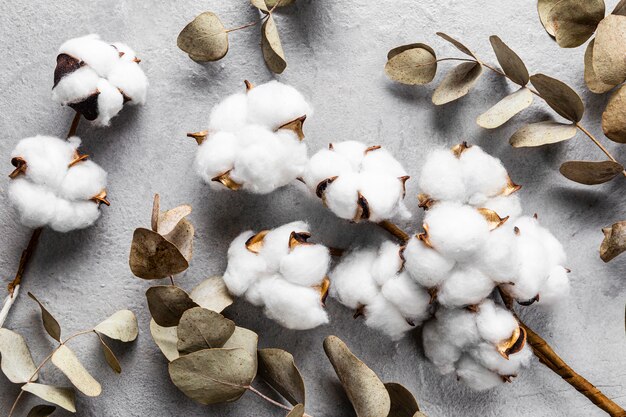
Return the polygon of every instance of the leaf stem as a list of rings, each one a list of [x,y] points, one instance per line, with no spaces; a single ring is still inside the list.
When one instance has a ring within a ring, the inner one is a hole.
[[[270,403],[280,408],[288,411],[292,411],[294,409],[293,408],[278,402],[267,396],[262,393],[253,387],[251,386],[246,386],[248,387],[244,387],[261,398]],[[313,417],[309,415],[305,413],[302,417]]]
[[[240,30],[245,29],[249,27],[252,27],[257,25],[265,20],[267,16],[266,16],[261,19],[257,21],[238,27],[226,30],[225,32],[228,33]]]

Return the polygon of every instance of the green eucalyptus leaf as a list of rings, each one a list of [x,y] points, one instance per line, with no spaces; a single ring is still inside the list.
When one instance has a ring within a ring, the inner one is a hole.
[[[70,380],[74,386],[86,396],[95,397],[101,395],[101,386],[84,367],[70,348],[65,345],[60,345],[54,353],[51,358],[52,363]]]
[[[102,322],[95,326],[94,330],[101,334],[103,334],[110,338],[124,342],[134,341],[138,336],[138,326],[135,314],[129,310],[120,310]]]
[[[517,114],[530,106],[533,100],[533,96],[529,89],[523,86],[521,89],[507,96],[477,118],[477,124],[482,127],[488,129],[497,128],[505,123]]]
[[[518,148],[525,147],[534,147],[561,142],[570,139],[576,135],[577,131],[576,127],[571,124],[564,124],[552,121],[545,121],[526,125],[516,131],[510,139],[510,144],[514,147]]]
[[[502,41],[499,37],[494,35],[490,37],[490,42],[491,44],[497,59],[504,72],[512,81],[521,86],[525,86],[529,81],[529,73],[524,63],[519,56]]]
[[[51,337],[61,343],[61,330],[60,326],[58,322],[39,300],[30,292],[28,292],[28,296],[32,299],[39,305],[41,312],[41,316],[44,327],[46,331]]]
[[[426,84],[433,80],[436,74],[437,68],[437,61],[434,51],[429,46],[422,44],[412,44],[395,48],[388,53],[388,61],[385,67],[385,71],[388,77],[393,80],[408,85]]]
[[[146,295],[150,312],[156,323],[161,326],[168,327],[177,326],[184,312],[191,308],[198,306],[183,289],[176,286],[169,285],[167,286],[155,286],[151,287],[147,290]]]
[[[612,161],[567,161],[561,165],[560,170],[561,174],[567,178],[575,182],[587,185],[592,185],[601,184],[610,181],[623,171],[624,167],[619,163]]]
[[[298,404],[305,404],[305,389],[304,382],[300,373],[294,362],[293,356],[289,352],[279,349],[268,348],[258,350],[259,375],[275,390],[294,406]]]
[[[548,17],[554,29],[556,41],[562,48],[572,48],[580,46],[592,36],[598,25],[605,15],[605,7],[604,0],[561,0],[551,9]]]
[[[31,380],[31,376],[33,376],[32,380],[36,380],[38,376],[36,373],[37,368],[32,358],[32,356],[24,338],[19,334],[5,328],[0,328],[0,367],[2,371],[9,380],[14,383],[25,383]]]
[[[468,94],[482,74],[482,65],[476,62],[465,62],[452,69],[445,77],[440,84],[435,90],[432,97],[432,102],[436,105],[442,105],[456,100]]]
[[[73,388],[60,387],[30,382],[22,386],[22,390],[30,393],[42,399],[43,400],[61,407],[62,408],[73,413],[76,413],[75,400],[75,392]]]
[[[385,387],[390,396],[391,404],[391,408],[388,417],[413,417],[419,410],[418,404],[411,392],[406,389],[405,387],[397,383],[385,383]]]
[[[579,95],[570,87],[561,81],[543,74],[537,74],[530,77],[531,82],[541,96],[551,108],[555,110],[561,116],[575,123],[581,120],[584,113],[584,105]]]
[[[177,43],[178,47],[185,52],[195,61],[201,62],[208,61],[215,61],[224,57],[228,51],[228,34],[218,16],[211,12],[205,12],[199,15],[182,30],[178,36]]]
[[[209,348],[218,348],[222,347],[235,331],[235,323],[216,312],[199,307],[195,307],[185,311],[181,318],[177,328],[178,339],[177,346],[178,351],[185,354]]]

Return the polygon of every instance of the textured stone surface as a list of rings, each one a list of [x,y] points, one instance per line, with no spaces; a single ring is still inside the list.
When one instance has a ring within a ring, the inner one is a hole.
[[[103,386],[103,395],[94,399],[78,396],[79,416],[264,416],[285,414],[248,393],[236,404],[203,408],[184,397],[168,380],[166,363],[148,334],[149,316],[144,294],[149,284],[131,276],[127,260],[133,228],[148,225],[153,192],[160,192],[165,207],[187,202],[195,208],[190,217],[197,229],[195,256],[189,271],[177,281],[188,289],[206,277],[223,272],[228,243],[244,228],[269,228],[296,219],[308,219],[317,239],[339,247],[388,237],[374,226],[348,224],[335,218],[294,184],[267,196],[211,192],[191,170],[196,145],[184,132],[204,129],[209,108],[222,96],[243,88],[244,78],[259,83],[273,78],[261,61],[258,27],[230,34],[231,50],[222,62],[197,65],[176,48],[176,35],[191,18],[208,9],[218,13],[229,28],[253,21],[257,16],[245,0],[215,1],[34,1],[0,2],[0,38],[3,44],[0,65],[0,147],[6,175],[12,170],[7,155],[20,138],[38,133],[64,135],[73,116],[70,109],[59,107],[49,99],[57,47],[68,38],[96,31],[109,40],[124,40],[137,50],[151,83],[146,107],[126,108],[107,130],[80,124],[85,151],[109,172],[111,203],[95,227],[66,235],[45,231],[24,285],[46,303],[61,322],[66,334],[91,326],[118,309],[129,308],[137,313],[142,334],[134,345],[114,344],[125,372],[115,376],[101,359],[98,343],[91,335],[70,343]],[[383,73],[387,50],[406,42],[426,42],[434,46],[440,57],[462,55],[433,34],[438,29],[459,37],[490,62],[495,62],[487,37],[495,32],[525,59],[532,72],[542,72],[563,79],[581,91],[589,109],[583,123],[601,137],[600,115],[608,98],[586,92],[583,81],[583,49],[561,50],[542,29],[532,0],[465,2],[442,0],[355,1],[299,0],[277,19],[289,65],[280,79],[299,87],[317,108],[306,124],[307,141],[314,152],[332,140],[355,139],[390,147],[415,177],[428,149],[467,140],[481,145],[504,161],[514,179],[525,186],[521,192],[526,212],[536,213],[566,245],[573,288],[571,298],[552,310],[530,307],[522,315],[572,366],[616,400],[626,406],[624,316],[626,254],[606,266],[597,256],[603,226],[626,217],[623,178],[602,186],[584,187],[569,183],[558,174],[558,165],[568,159],[602,159],[602,154],[582,135],[566,143],[541,149],[513,150],[506,140],[521,122],[548,117],[547,108],[537,104],[523,116],[495,131],[481,130],[474,122],[479,113],[514,88],[488,72],[468,98],[437,109],[429,101],[434,86],[408,87],[391,83]],[[353,320],[349,311],[330,301],[331,326],[297,333],[280,328],[248,304],[239,301],[228,313],[240,324],[261,332],[260,345],[292,351],[306,379],[309,415],[322,416],[351,415],[350,407],[322,350],[322,339],[330,333],[340,337],[386,381],[400,381],[412,390],[429,416],[600,416],[604,414],[538,362],[509,385],[488,393],[475,394],[449,377],[441,378],[423,356],[417,333],[396,344]],[[0,277],[11,278],[30,232],[19,224],[6,199],[7,175],[0,182]],[[39,322],[37,307],[22,293],[6,324],[25,335],[39,361],[52,347]],[[19,390],[0,375],[0,410],[7,410]],[[408,202],[416,217],[404,226],[415,233],[422,217],[417,208],[415,181],[408,181]],[[45,367],[42,380],[68,384],[57,371]],[[626,147],[608,143],[617,156],[626,161]],[[23,415],[37,400],[29,396],[16,415]]]

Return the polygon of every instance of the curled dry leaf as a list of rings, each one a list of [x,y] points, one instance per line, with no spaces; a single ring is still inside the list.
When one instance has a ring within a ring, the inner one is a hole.
[[[604,262],[608,262],[615,258],[626,250],[626,221],[622,221],[614,224],[610,227],[603,228],[604,238],[600,248],[600,254],[601,258]]]
[[[529,81],[529,74],[525,65],[519,56],[512,50],[497,36],[493,35],[489,39],[497,59],[503,71],[510,80],[521,86],[525,86]]]
[[[51,337],[61,343],[61,330],[60,326],[58,322],[39,300],[30,292],[28,292],[28,296],[32,299],[39,305],[41,312],[41,317],[44,327],[46,331]]]
[[[25,383],[31,380],[37,380],[36,368],[29,349],[23,337],[19,334],[5,328],[0,328],[0,367],[2,371],[9,380],[14,383]]]
[[[178,337],[177,334],[177,327],[166,327],[160,326],[151,318],[150,325],[150,331],[154,341],[166,358],[170,361],[177,359],[180,355],[177,348]]]
[[[385,387],[389,394],[391,402],[391,408],[388,417],[414,417],[419,411],[419,407],[417,402],[411,392],[409,391],[402,385],[397,383],[385,383]]]
[[[610,139],[619,143],[626,143],[626,86],[621,86],[618,90],[613,93],[610,98],[606,108],[602,115],[602,126],[604,134]]]
[[[227,307],[233,304],[234,301],[225,284],[222,277],[218,276],[214,276],[206,279],[199,284],[191,291],[190,296],[200,307],[220,313]]]
[[[537,74],[530,77],[530,80],[541,96],[553,110],[563,117],[575,123],[581,120],[584,113],[584,105],[579,95],[570,87],[561,81],[543,74]]]
[[[275,7],[284,7],[292,4],[295,3],[295,0],[265,0],[265,2],[269,8]]]
[[[199,15],[182,30],[178,36],[177,44],[180,49],[189,54],[189,57],[195,61],[201,62],[218,60],[224,57],[228,51],[228,35],[223,25],[218,16],[211,12],[205,12]]]
[[[411,85],[426,84],[432,81],[436,74],[437,68],[437,63],[435,51],[427,45],[418,43],[397,47],[388,52],[388,61],[385,67],[385,71],[388,77],[393,80],[401,83]]]
[[[154,196],[151,217],[151,227],[152,231],[157,232],[158,232],[158,225],[160,210],[160,197],[158,193],[157,192]]]
[[[258,358],[259,374],[267,383],[290,403],[295,406],[298,404],[305,404],[305,386],[300,372],[296,366],[293,357],[289,352],[279,349],[268,348],[258,350]]]
[[[170,243],[174,244],[186,260],[187,262],[191,261],[193,254],[193,238],[195,233],[195,229],[189,220],[185,219],[181,219],[173,230],[169,234],[162,236]]]
[[[561,0],[555,4],[550,11],[548,18],[551,22],[556,40],[559,45],[564,48],[572,48],[580,46],[592,36],[598,25],[605,15],[605,7],[604,0]]]
[[[265,13],[269,13],[269,9],[265,0],[250,0],[251,5],[255,7],[261,11]]]
[[[353,354],[348,348],[345,343],[335,336],[328,336],[324,341],[324,349],[339,378],[346,393],[355,410],[358,417],[388,417],[391,407],[391,402],[390,397],[385,386],[373,371]]]
[[[593,63],[593,57],[594,51],[595,39],[592,39],[588,44],[585,52],[584,61],[584,79],[586,84],[591,91],[595,93],[601,94],[606,92],[612,89],[614,85],[607,84],[602,82],[597,75],[594,68]]]
[[[166,235],[173,231],[182,219],[189,215],[192,211],[192,206],[185,204],[166,211],[164,212],[160,212],[158,216],[157,227],[157,232],[162,235]]]
[[[626,0],[621,0],[616,6],[612,12],[611,14],[616,15],[621,15],[626,16]]]
[[[279,74],[283,72],[287,65],[284,53],[276,24],[271,13],[262,26],[262,39],[261,46],[264,59],[268,68],[274,73]]]
[[[304,415],[304,405],[302,404],[298,404],[293,407],[293,408],[287,415],[287,417],[303,417]]]
[[[469,56],[479,61],[478,59],[472,51],[467,47],[459,41],[452,37],[442,32],[436,32],[436,34],[453,45],[460,51]]]
[[[119,374],[122,370],[121,366],[117,358],[114,353],[106,343],[100,334],[96,333],[100,342],[105,359],[107,363],[111,368],[115,372]]]
[[[553,37],[555,36],[554,22],[549,19],[550,13],[552,9],[560,0],[538,0],[538,4],[537,7],[540,20],[546,31]]]
[[[190,297],[186,292],[179,287],[170,285],[168,286],[155,286],[151,287],[146,291],[146,295],[150,312],[156,323],[161,326],[168,327],[177,326],[184,312],[191,308],[198,306]]]
[[[177,332],[178,338],[177,347],[178,351],[184,354],[195,352],[203,349],[216,348],[222,347],[235,331],[235,323],[216,312],[199,307],[194,307],[184,312],[177,327]]]
[[[164,237],[157,233],[144,228],[139,228],[134,231],[129,259],[129,263],[131,270],[135,276],[145,279],[162,279],[185,271],[189,265],[188,261],[178,248]]]
[[[514,147],[518,148],[523,147],[536,147],[559,142],[570,139],[576,135],[577,130],[574,124],[564,124],[552,121],[542,121],[524,126],[515,132],[510,139],[510,144]]]
[[[37,405],[32,408],[27,415],[27,417],[47,417],[51,415],[56,411],[56,407],[48,405]]]
[[[76,388],[86,396],[95,397],[100,395],[102,390],[100,385],[84,367],[78,359],[73,351],[65,345],[60,345],[51,358],[52,363],[65,375]]]
[[[235,348],[233,349],[207,349],[188,354],[180,357],[169,364],[169,374],[173,382],[186,396],[204,405],[235,401],[241,397],[254,378],[256,373],[255,360],[244,348]]]
[[[492,129],[501,126],[517,114],[530,106],[533,100],[533,95],[528,88],[522,87],[521,89],[507,96],[477,118],[477,124],[483,128]]]
[[[445,77],[441,83],[434,92],[432,98],[432,102],[436,105],[442,105],[456,100],[466,95],[472,88],[482,73],[482,65],[476,62],[465,62],[452,69]]]
[[[49,385],[34,383],[30,382],[22,386],[21,389],[34,395],[46,401],[59,406],[71,412],[76,412],[75,403],[75,392],[72,388],[51,386]]]
[[[120,310],[102,322],[95,326],[94,330],[110,338],[124,342],[134,341],[138,335],[138,326],[136,317],[132,311],[128,310]]]
[[[626,53],[626,16],[616,15],[609,15],[599,24],[594,44],[592,62],[595,73],[601,82],[614,86],[626,81],[626,60],[624,57]]]
[[[621,164],[611,161],[567,161],[561,165],[560,170],[561,174],[572,181],[587,185],[592,185],[601,184],[609,181],[625,169]]]

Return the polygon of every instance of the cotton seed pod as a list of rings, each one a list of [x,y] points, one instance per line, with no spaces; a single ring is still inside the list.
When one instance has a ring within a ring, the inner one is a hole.
[[[110,44],[101,40],[98,35],[92,34],[87,36],[71,39],[61,45],[54,74],[54,83],[52,91],[53,100],[69,106],[96,125],[108,126],[112,118],[116,116],[125,104],[145,104],[148,82],[146,77],[139,65],[140,60],[132,49],[123,43]]]
[[[88,227],[96,221],[100,215],[99,204],[110,205],[106,198],[106,172],[95,163],[87,159],[87,155],[80,155],[77,150],[81,140],[75,136],[66,141],[55,137],[45,136],[36,136],[20,140],[11,154],[11,162],[15,168],[10,175],[9,196],[12,205],[17,209],[22,223],[26,226],[34,228],[48,226],[57,231],[64,232]]]
[[[273,81],[256,87],[246,80],[246,91],[229,96],[211,109],[207,130],[187,134],[198,142],[199,147],[195,160],[195,168],[202,179],[214,189],[244,190],[260,194],[265,194],[290,183],[301,176],[308,157],[304,141],[303,125],[307,117],[312,114],[312,109],[301,94],[293,87]]]

